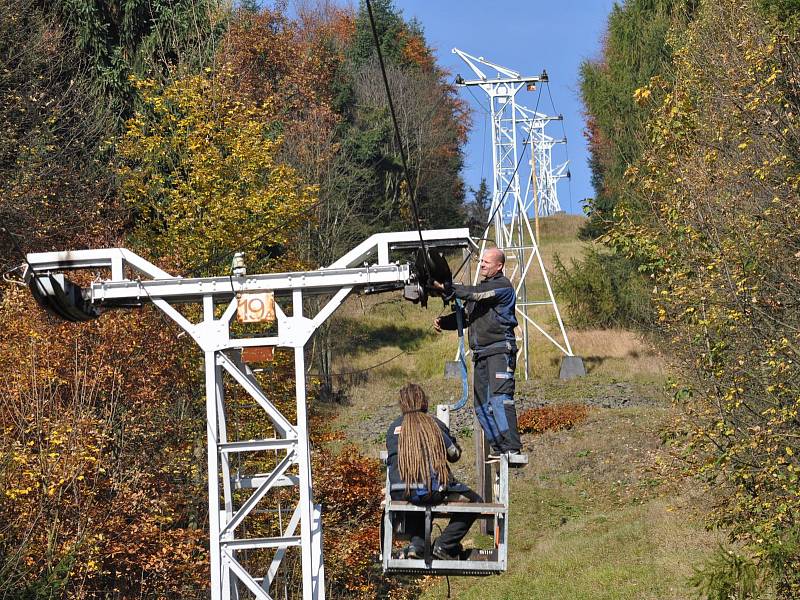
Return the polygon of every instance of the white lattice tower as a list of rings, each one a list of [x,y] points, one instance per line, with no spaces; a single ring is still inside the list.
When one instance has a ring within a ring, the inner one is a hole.
[[[550,216],[562,210],[558,199],[557,184],[559,179],[566,177],[563,173],[567,168],[567,162],[554,168],[552,164],[552,150],[555,145],[566,143],[564,137],[557,140],[544,133],[534,147],[534,156],[536,176],[539,183],[537,187],[539,216]]]
[[[529,378],[529,326],[534,327],[567,356],[573,355],[537,244],[520,188],[518,166],[518,131],[521,126],[515,96],[521,88],[534,89],[536,84],[547,80],[546,73],[539,77],[523,76],[517,72],[454,48],[453,53],[457,54],[472,70],[479,79],[465,80],[458,75],[456,85],[480,87],[490,99],[490,112],[492,127],[493,191],[489,222],[481,244],[481,256],[485,250],[487,234],[492,230],[495,245],[506,253],[507,264],[505,272],[514,285],[517,296],[517,315],[521,326],[517,336],[525,379]],[[544,305],[551,306],[559,326],[561,342],[551,335],[532,316],[532,308]],[[538,267],[538,274],[546,288],[548,300],[530,300],[527,289],[532,281],[529,277],[532,266]],[[487,68],[496,71],[495,77],[488,77],[481,68]]]
[[[126,249],[79,250],[28,254],[25,279],[40,304],[67,321],[86,321],[99,317],[105,310],[134,308],[151,302],[187,333],[203,352],[205,372],[210,584],[210,600],[269,599],[280,597],[280,581],[288,581],[302,592],[302,600],[325,600],[321,507],[314,503],[307,413],[305,348],[313,333],[337,310],[351,293],[393,291],[418,282],[409,265],[392,259],[391,252],[418,249],[421,236],[429,247],[466,247],[471,245],[468,229],[376,233],[328,267],[306,272],[255,274],[237,273],[227,276],[188,278],[173,276]],[[284,414],[244,359],[246,350],[282,348],[294,354],[296,416]],[[253,294],[273,297],[276,327],[259,327],[240,337],[242,330],[230,326],[244,299]],[[240,438],[230,412],[245,403],[249,404],[253,438]],[[73,269],[110,274],[105,280],[93,277],[89,287],[80,288],[63,274]],[[306,301],[310,296],[324,299],[319,310],[309,312]],[[271,515],[272,534],[264,528],[263,515]],[[192,312],[178,309],[192,305],[199,309]]]
[[[551,116],[517,105],[518,117],[518,122],[526,140],[531,145],[530,175],[526,180],[526,186],[524,196],[524,204],[526,212],[530,215],[535,214],[538,207],[538,216],[548,216],[560,211],[561,207],[558,198],[557,182],[561,179],[569,177],[568,161],[554,168],[552,162],[552,150],[555,145],[567,143],[565,138],[557,139],[550,136],[545,132],[545,128],[550,122],[563,120],[562,116]]]

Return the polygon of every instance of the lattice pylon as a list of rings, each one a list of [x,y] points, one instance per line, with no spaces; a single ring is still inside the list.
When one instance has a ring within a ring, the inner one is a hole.
[[[546,81],[546,77],[524,77],[517,72],[454,48],[453,53],[457,54],[472,70],[479,79],[465,80],[459,76],[456,85],[480,87],[490,99],[492,131],[493,191],[489,222],[481,243],[481,257],[486,248],[486,236],[493,229],[495,245],[506,253],[506,274],[514,285],[517,296],[517,313],[520,326],[517,338],[525,379],[530,377],[529,327],[533,327],[567,356],[574,356],[529,219],[529,211],[521,194],[518,165],[518,132],[522,124],[515,97],[519,90]],[[537,306],[549,306],[558,324],[559,333],[552,335],[532,315]],[[528,292],[529,285],[538,278],[543,281],[547,298],[543,300],[530,300]],[[495,78],[487,77],[481,67],[496,70]],[[479,276],[476,269],[475,280]]]
[[[557,183],[561,179],[568,177],[568,161],[554,168],[552,162],[552,150],[555,145],[566,144],[566,138],[556,139],[549,135],[545,131],[546,126],[553,121],[559,121],[564,118],[560,116],[549,116],[517,104],[518,122],[520,128],[531,147],[530,176],[526,178],[526,188],[524,193],[526,212],[535,216],[549,216],[562,210],[558,197]]]

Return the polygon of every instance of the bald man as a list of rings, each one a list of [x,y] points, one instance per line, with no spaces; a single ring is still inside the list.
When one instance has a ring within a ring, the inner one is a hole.
[[[474,364],[473,392],[476,415],[490,445],[490,459],[497,459],[501,453],[519,453],[521,449],[514,398],[515,384],[514,375],[516,364],[516,341],[514,331],[518,324],[515,315],[515,289],[503,272],[506,255],[496,247],[485,251],[480,262],[480,274],[483,278],[476,287],[458,284],[444,285],[434,281],[434,286],[443,291],[445,299],[457,298],[465,301],[465,325],[469,330],[469,341]],[[454,313],[433,320],[436,331],[457,329],[456,317]]]

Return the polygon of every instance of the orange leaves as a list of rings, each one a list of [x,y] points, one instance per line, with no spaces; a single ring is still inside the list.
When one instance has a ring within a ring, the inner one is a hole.
[[[334,457],[326,456],[326,460],[315,462],[314,469],[316,495],[327,511],[341,516],[337,518],[359,520],[374,517],[374,509],[379,505],[382,498],[382,469],[379,461],[365,457],[353,446],[346,446],[342,452]]]
[[[589,412],[588,406],[581,404],[561,404],[559,405],[550,405],[539,408],[530,409],[519,415],[518,424],[520,432],[538,434],[550,431],[557,431],[571,428],[585,420]]]
[[[315,456],[314,467],[315,496],[321,504],[325,533],[326,577],[338,586],[365,597],[375,597],[374,565],[377,559],[379,545],[380,503],[383,497],[383,471],[379,461],[365,457],[353,446],[347,446],[337,455]]]
[[[404,44],[401,44],[404,58],[410,62],[419,66],[423,71],[430,72],[434,70],[435,64],[434,58],[423,37],[414,33],[403,31],[400,36],[404,39]]]
[[[239,14],[225,37],[220,57],[227,66],[231,83],[240,94],[260,104],[271,99],[278,102],[283,109],[282,119],[302,120],[301,116],[308,108],[331,104],[333,92],[330,82],[333,74],[344,59],[344,47],[354,31],[353,16],[349,11],[328,7],[314,11],[301,9],[300,21],[292,21],[277,10],[264,9],[256,13],[243,12]]]

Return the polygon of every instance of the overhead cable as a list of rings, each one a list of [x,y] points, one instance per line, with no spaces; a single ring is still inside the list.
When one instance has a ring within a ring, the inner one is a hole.
[[[563,116],[561,117],[562,135],[565,141],[564,147],[566,160],[569,165],[569,153],[568,149],[569,145],[567,139]],[[554,116],[559,114],[555,106],[550,88],[549,81],[547,83],[548,91]],[[572,200],[571,177],[568,177],[568,190],[570,211],[572,208]]]
[[[412,186],[408,168],[406,156],[403,144],[392,98],[379,39],[370,0],[366,0],[366,4],[372,32],[388,102],[396,139],[400,155],[405,179],[415,224],[419,234],[420,242],[424,257],[423,264],[424,262],[426,284],[430,276],[427,251],[423,237],[419,214],[415,196],[415,191]]]

